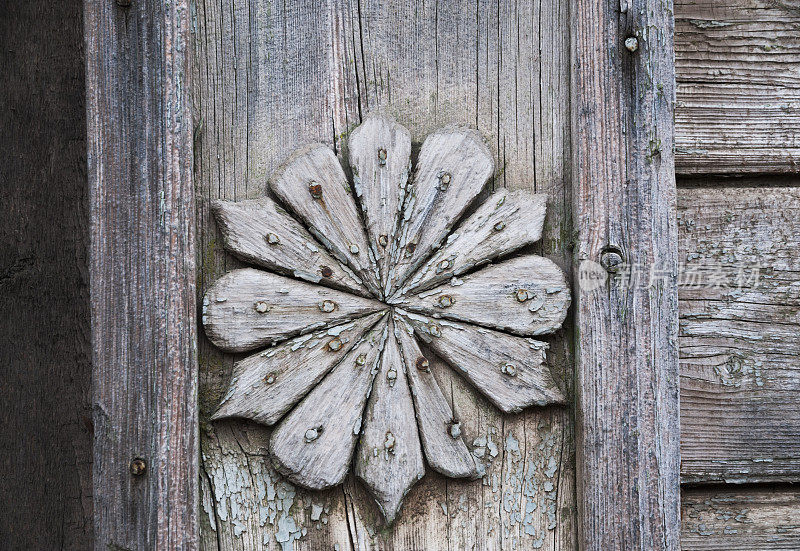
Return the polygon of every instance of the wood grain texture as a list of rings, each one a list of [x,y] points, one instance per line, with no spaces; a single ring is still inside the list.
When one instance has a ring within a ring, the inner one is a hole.
[[[490,187],[528,190],[548,194],[548,211],[542,238],[535,251],[555,260],[564,270],[570,267],[572,226],[569,178],[569,3],[563,0],[485,3],[341,1],[319,2],[247,3],[227,1],[198,4],[194,48],[195,71],[196,151],[201,295],[223,272],[242,265],[222,251],[220,234],[209,216],[211,199],[238,200],[260,197],[267,177],[296,147],[323,141],[345,160],[349,133],[370,112],[385,112],[410,130],[414,151],[429,132],[446,125],[472,125],[486,136],[497,167]],[[573,549],[575,544],[574,458],[572,414],[568,408],[533,409],[505,417],[456,373],[434,360],[431,367],[462,420],[467,443],[488,471],[481,481],[449,480],[428,469],[425,477],[411,489],[394,524],[387,528],[365,487],[349,476],[342,489],[310,494],[280,478],[271,467],[264,447],[254,448],[270,431],[253,424],[222,421],[206,425],[203,432],[204,476],[203,545],[205,549],[327,549],[338,543],[340,549],[419,549],[510,548]],[[205,414],[213,412],[227,387],[235,359],[218,353],[201,334],[201,406]],[[554,374],[568,383],[572,367],[570,323],[549,341]],[[325,507],[320,520],[311,520],[315,503]]]
[[[366,118],[350,135],[348,140],[349,162],[353,176],[354,190],[360,201],[370,246],[378,262],[381,289],[386,293],[389,271],[393,254],[400,215],[405,199],[410,168],[411,138],[408,130],[389,117],[374,115]]]
[[[434,249],[444,242],[451,229],[482,190],[494,171],[494,160],[483,135],[471,128],[457,127],[446,127],[437,130],[428,135],[422,145],[403,209],[403,213],[389,276],[389,296],[398,290],[409,276],[422,264]]]
[[[414,337],[414,330],[406,321],[395,315],[394,320],[395,336],[399,342],[402,359],[414,402],[419,433],[427,464],[436,471],[453,478],[477,478],[483,474],[464,442],[459,419],[446,399],[430,368],[430,360],[423,355]]]
[[[90,277],[93,359],[94,470],[95,549],[144,549],[193,548],[198,546],[198,440],[195,266],[195,219],[188,41],[190,20],[189,2],[144,0],[124,9],[115,2],[84,2],[87,71],[88,169],[91,215]],[[133,476],[130,466],[135,457],[145,460],[146,472]]]
[[[356,293],[362,296],[369,296],[368,291],[350,269],[333,258],[308,232],[305,228],[270,198],[264,197],[258,200],[240,201],[215,201],[212,205],[212,210],[223,237],[226,250],[240,257],[243,261],[263,267],[270,271]]]
[[[278,471],[291,481],[303,487],[316,490],[328,488],[341,483],[348,472],[355,447],[360,434],[362,417],[386,341],[389,337],[388,312],[320,383],[277,425],[270,440],[270,451]]]
[[[408,491],[424,476],[425,470],[418,428],[406,371],[395,334],[394,320],[390,320],[389,333],[367,408],[364,415],[362,432],[359,441],[355,463],[355,474],[373,496],[387,524],[392,524]]]
[[[552,333],[561,327],[570,304],[570,291],[563,272],[559,266],[549,259],[534,255],[527,255],[502,262],[453,280],[449,283],[415,295],[397,297],[394,301],[395,306],[426,315],[467,322],[524,336],[533,336]]]
[[[598,267],[611,246],[616,248],[623,261],[646,274],[658,274],[652,283],[613,278],[598,288],[576,284],[576,341],[577,467],[579,540],[583,549],[677,551],[679,547],[679,429],[677,251],[673,149],[674,75],[672,2],[657,0],[626,2],[577,0],[573,12],[573,190],[575,228],[577,232],[576,262]],[[636,48],[628,49],[624,42],[634,37]]]
[[[252,355],[235,364],[229,390],[212,418],[239,417],[270,425],[274,424],[284,415],[325,376],[384,314],[378,312],[340,325],[299,336],[284,343]]]
[[[364,234],[361,216],[352,193],[351,187],[339,161],[331,148],[323,144],[312,144],[294,152],[289,159],[270,176],[269,187],[296,215],[308,225],[309,229],[339,260],[352,268],[373,295],[382,299],[379,282],[380,278],[373,252]]]
[[[796,397],[800,388],[800,330],[800,257],[800,190],[796,187],[769,187],[774,179],[741,181],[741,187],[725,189],[717,179],[701,179],[694,183],[704,186],[679,189],[679,243],[682,268],[680,292],[681,321],[680,326],[682,443],[682,478],[688,482],[727,481],[731,482],[798,481],[800,471],[800,406]]]
[[[403,313],[403,318],[411,324],[416,334],[440,357],[455,370],[459,372],[496,406],[505,413],[515,413],[533,405],[566,404],[566,399],[556,384],[545,362],[547,343],[526,339],[470,325],[451,321],[436,320],[411,313]]]
[[[0,168],[3,198],[0,203],[0,357],[3,378],[0,384],[0,462],[4,470],[0,482],[0,543],[4,549],[90,549],[93,545],[91,367],[88,255],[89,225],[86,173],[86,125],[82,9],[81,2],[54,3],[38,0],[0,3],[0,148],[3,158]]]
[[[444,245],[433,254],[411,277],[403,287],[402,294],[423,291],[461,275],[500,257],[532,244],[540,239],[545,218],[547,198],[546,194],[534,194],[522,189],[511,191],[504,188],[497,191],[487,198],[482,205],[449,235]]]
[[[788,486],[756,486],[746,489],[713,487],[705,489],[684,489],[682,499],[682,550],[687,551],[760,551],[795,550],[800,548],[800,493],[796,488]]]
[[[677,86],[676,127],[676,169],[680,174],[721,173],[733,174],[797,172],[800,167],[800,139],[796,130],[800,123],[800,10],[795,1],[737,0],[730,2],[715,0],[675,0],[675,45]]]
[[[203,298],[202,309],[202,321],[206,335],[214,345],[228,352],[245,352],[270,345],[315,329],[328,327],[384,309],[384,305],[377,301],[252,268],[245,268],[230,272],[216,281]]]

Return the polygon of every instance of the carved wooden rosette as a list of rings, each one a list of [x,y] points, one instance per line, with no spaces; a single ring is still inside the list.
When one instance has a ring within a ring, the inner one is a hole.
[[[270,188],[281,204],[269,197],[241,202],[215,202],[213,210],[229,252],[258,267],[232,271],[214,284],[203,300],[203,325],[212,342],[226,352],[257,352],[237,362],[229,389],[213,418],[239,417],[274,426],[269,448],[276,466],[290,481],[311,489],[322,489],[341,483],[355,458],[354,472],[372,494],[388,523],[394,520],[408,491],[424,474],[424,462],[445,476],[475,478],[483,475],[462,434],[461,425],[429,367],[431,352],[446,362],[504,413],[566,401],[545,363],[547,344],[531,338],[558,330],[570,304],[570,290],[561,269],[546,258],[519,252],[540,238],[545,214],[546,196],[501,189],[470,211],[494,171],[494,163],[483,138],[473,129],[450,127],[434,132],[424,141],[414,173],[410,173],[411,134],[391,118],[372,116],[352,132],[349,145],[352,185],[331,149],[317,143],[297,151],[269,179]]]

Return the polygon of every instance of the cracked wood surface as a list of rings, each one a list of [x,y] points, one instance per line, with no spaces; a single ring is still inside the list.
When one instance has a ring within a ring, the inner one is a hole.
[[[768,178],[740,181],[735,188],[726,188],[721,179],[703,178],[691,181],[692,187],[678,189],[680,259],[683,266],[680,293],[681,414],[682,424],[682,480],[689,482],[757,482],[798,481],[800,477],[800,405],[797,398],[800,387],[800,256],[800,190],[796,177],[785,179]]]
[[[569,268],[569,187],[565,185],[568,156],[568,2],[549,1],[476,5],[458,2],[433,4],[331,1],[324,10],[314,10],[312,1],[250,6],[228,2],[199,4],[195,40],[195,94],[200,271],[200,294],[226,270],[242,266],[235,258],[225,255],[209,210],[211,199],[239,200],[259,197],[267,177],[297,147],[312,142],[326,142],[345,160],[348,134],[368,112],[384,109],[410,130],[415,149],[432,130],[448,124],[477,126],[488,139],[493,158],[499,160],[490,186],[546,193],[550,202],[542,240],[534,249]],[[447,480],[431,470],[406,496],[399,518],[387,529],[366,488],[351,475],[342,488],[310,493],[287,482],[271,469],[266,445],[270,429],[242,421],[203,423],[202,534],[205,549],[311,549],[337,546],[341,549],[417,549],[510,548],[575,549],[572,412],[557,406],[505,416],[434,355],[430,366],[447,401],[458,412],[468,447],[488,472],[482,481]],[[223,396],[235,358],[216,351],[201,334],[201,404],[204,421]],[[555,376],[567,384],[572,367],[568,328],[548,340]]]
[[[675,0],[675,45],[677,92],[675,123],[676,171],[681,174],[718,173],[732,174],[797,172],[800,167],[800,85],[800,6],[795,0]]]

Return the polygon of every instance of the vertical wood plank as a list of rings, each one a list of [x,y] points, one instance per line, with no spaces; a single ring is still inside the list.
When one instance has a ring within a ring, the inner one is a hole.
[[[576,331],[577,461],[579,539],[583,549],[626,550],[677,550],[679,546],[679,479],[677,245],[673,148],[674,73],[672,1],[656,0],[576,0],[573,13],[573,211],[577,233],[576,258],[581,272],[615,260],[605,249],[616,246],[623,262],[642,276],[630,282],[615,278],[593,290],[587,285],[576,285]]]
[[[370,112],[386,112],[410,130],[415,151],[428,133],[449,123],[475,126],[488,138],[497,166],[493,186],[547,193],[549,201],[544,236],[536,250],[570,270],[572,227],[569,176],[569,1],[561,0],[446,2],[330,0],[326,2],[252,0],[248,2],[198,2],[194,60],[200,269],[200,293],[227,270],[242,265],[222,250],[220,237],[207,208],[216,197],[238,200],[262,195],[268,174],[299,146],[318,141],[329,144],[343,161],[347,156],[348,133]],[[449,403],[458,410],[470,449],[487,467],[487,476],[477,481],[448,480],[431,471],[410,491],[395,523],[387,527],[361,484],[349,476],[344,486],[320,494],[294,487],[273,472],[265,448],[256,459],[244,435],[266,441],[270,430],[254,424],[212,422],[203,425],[203,546],[207,549],[365,549],[573,549],[575,544],[574,447],[572,412],[568,407],[533,408],[518,415],[504,416],[447,366],[435,373]],[[200,333],[202,414],[214,410],[228,383],[233,360],[207,344]],[[552,369],[569,387],[572,368],[571,335],[568,327],[549,339]],[[265,475],[274,483],[275,491],[257,486]],[[255,478],[250,471],[257,461],[262,472]]]
[[[190,549],[198,547],[198,504],[194,218],[191,117],[189,107],[188,56],[187,39],[190,15],[187,1],[138,0],[131,3],[88,0],[84,3],[87,65],[88,168],[91,218],[90,279],[93,357],[95,549]],[[140,458],[147,464],[144,474],[132,474],[132,459]]]
[[[2,198],[0,204],[0,365],[3,371],[0,386],[0,501],[3,513],[0,517],[0,546],[7,549],[89,549],[92,544],[91,454],[92,450],[90,394],[91,380],[87,259],[89,236],[85,163],[86,147],[82,5],[76,2],[53,3],[48,0],[0,3],[0,132]]]

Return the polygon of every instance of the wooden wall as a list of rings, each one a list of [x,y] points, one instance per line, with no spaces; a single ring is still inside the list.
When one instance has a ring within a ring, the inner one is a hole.
[[[677,90],[676,129],[678,188],[679,260],[683,266],[680,296],[681,411],[683,502],[683,548],[703,550],[800,549],[800,500],[796,488],[785,483],[800,481],[800,238],[800,189],[798,137],[800,105],[800,3],[763,0],[678,0],[675,5]]]

